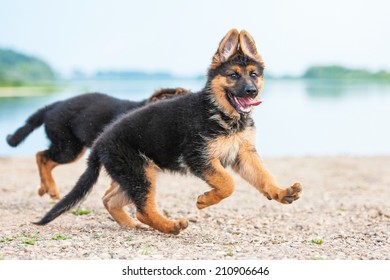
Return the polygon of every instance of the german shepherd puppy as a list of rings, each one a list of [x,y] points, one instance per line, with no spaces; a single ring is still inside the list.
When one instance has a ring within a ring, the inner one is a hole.
[[[208,183],[212,190],[197,197],[197,208],[201,209],[218,203],[232,194],[234,190],[234,180],[225,168],[230,166],[269,199],[273,199],[281,203],[288,204],[299,198],[302,189],[299,183],[294,183],[291,187],[280,188],[275,179],[265,167],[256,152],[254,144],[255,128],[251,115],[252,107],[260,104],[259,94],[263,86],[263,73],[264,67],[262,59],[258,53],[253,38],[244,30],[240,32],[233,28],[222,40],[209,68],[206,85],[202,91],[144,107],[136,112],[127,114],[116,121],[101,134],[94,144],[88,159],[88,166],[72,190],[60,201],[36,224],[43,225],[51,221],[80,202],[89,192],[97,181],[102,165],[113,181],[103,197],[104,205],[113,218],[123,227],[134,228],[139,225],[123,210],[126,205],[134,204],[138,220],[164,233],[177,234],[188,226],[187,219],[170,220],[160,214],[155,201],[156,184],[155,179],[155,171],[166,170],[183,173],[190,172]]]
[[[25,125],[16,130],[14,134],[7,136],[7,141],[10,146],[15,147],[19,145],[33,130],[44,124],[47,136],[51,143],[48,150],[38,152],[36,155],[36,160],[38,167],[41,181],[41,185],[38,193],[41,196],[47,193],[54,199],[59,199],[59,192],[51,173],[54,167],[63,164],[73,162],[83,155],[87,147],[91,147],[93,142],[108,124],[121,115],[127,112],[137,109],[141,107],[177,95],[190,92],[181,88],[163,88],[156,91],[150,98],[137,102],[119,99],[100,93],[89,93],[74,97],[66,100],[53,103],[40,109],[28,118]]]

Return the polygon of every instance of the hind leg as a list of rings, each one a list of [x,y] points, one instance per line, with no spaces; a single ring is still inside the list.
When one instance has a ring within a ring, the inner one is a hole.
[[[55,199],[59,199],[60,195],[58,189],[54,180],[52,176],[52,170],[59,164],[49,159],[45,154],[46,151],[41,151],[36,154],[36,162],[38,167],[41,183],[38,192],[39,195],[42,196],[47,193],[49,194],[51,198]]]
[[[143,200],[133,201],[136,205],[137,209],[137,217],[141,222],[150,226],[164,233],[177,234],[188,227],[188,221],[185,219],[181,219],[174,221],[170,220],[166,218],[160,214],[155,201],[155,164],[150,164],[143,170],[146,177],[147,188],[145,188],[147,191],[145,196]]]
[[[40,176],[41,183],[38,192],[39,195],[42,196],[47,193],[49,194],[52,199],[60,199],[60,194],[52,175],[52,171],[57,165],[73,162],[79,158],[85,153],[86,149],[79,145],[74,149],[70,151],[68,150],[61,150],[52,145],[49,150],[41,151],[36,154],[36,160]]]
[[[119,224],[129,222],[128,218],[124,216],[120,206],[127,204],[131,201],[136,206],[136,215],[139,221],[164,233],[170,233],[177,234],[188,226],[188,222],[184,219],[180,219],[175,221],[170,220],[160,214],[155,201],[155,191],[156,187],[155,172],[157,168],[155,164],[137,151],[127,146],[125,151],[122,149],[118,150],[116,146],[105,146],[104,153],[101,158],[103,159],[103,165],[113,181],[119,185],[120,189],[115,190],[115,186],[111,186],[113,190],[107,192],[107,194],[117,192],[116,199],[124,200],[115,203],[114,211],[109,211],[114,214]]]
[[[132,203],[131,202],[128,197],[126,193],[121,189],[117,183],[112,182],[110,187],[106,191],[103,197],[103,201],[104,205],[108,211],[117,223],[121,226],[127,228],[133,229],[139,226],[139,225],[134,219],[130,217],[124,209],[125,205],[126,206]]]

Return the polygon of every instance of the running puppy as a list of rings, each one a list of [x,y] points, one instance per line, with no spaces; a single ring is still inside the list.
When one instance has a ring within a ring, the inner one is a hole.
[[[44,124],[46,133],[51,143],[49,149],[36,153],[36,160],[40,176],[41,185],[38,191],[39,195],[41,196],[47,193],[54,199],[58,199],[60,195],[57,187],[52,175],[52,169],[59,165],[73,162],[83,155],[87,147],[91,147],[93,142],[108,124],[121,115],[151,103],[178,95],[190,92],[181,88],[163,88],[158,90],[148,99],[138,102],[118,99],[101,93],[91,93],[85,94],[51,104],[40,109],[28,118],[25,125],[16,130],[14,134],[7,136],[7,141],[10,146],[15,147],[19,145],[33,130]]]
[[[208,183],[212,190],[199,196],[196,204],[199,210],[215,204],[231,195],[235,189],[233,179],[224,167],[230,166],[269,199],[273,199],[281,203],[288,204],[299,198],[302,189],[299,183],[295,183],[291,187],[281,188],[271,174],[264,166],[256,152],[254,145],[255,129],[251,114],[252,107],[260,104],[259,93],[263,86],[263,62],[256,49],[255,42],[247,32],[233,29],[222,40],[209,68],[206,85],[202,91],[145,107],[134,113],[127,114],[116,121],[105,130],[95,142],[88,160],[88,166],[72,190],[60,201],[36,224],[45,225],[80,202],[91,190],[97,179],[103,165],[112,180],[111,187],[107,190],[103,198],[104,205],[114,219],[123,227],[134,228],[138,226],[137,222],[129,216],[123,207],[134,203],[138,220],[164,233],[177,234],[188,226],[187,219],[170,220],[160,214],[155,201],[156,186],[155,181],[155,172],[161,170],[167,170],[184,173],[191,172]]]

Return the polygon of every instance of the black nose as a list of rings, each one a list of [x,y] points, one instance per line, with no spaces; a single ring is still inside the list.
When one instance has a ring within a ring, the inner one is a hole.
[[[244,90],[248,96],[253,96],[257,94],[257,88],[254,86],[246,86],[245,85]]]

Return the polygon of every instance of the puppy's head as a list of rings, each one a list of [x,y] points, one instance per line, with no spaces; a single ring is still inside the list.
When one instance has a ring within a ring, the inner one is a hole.
[[[187,94],[191,93],[190,92],[189,90],[182,88],[163,88],[156,90],[153,94],[147,101],[148,104],[174,97],[175,96]]]
[[[208,85],[214,95],[215,100],[219,107],[226,113],[234,117],[250,114],[252,107],[260,104],[259,98],[259,94],[263,87],[263,75],[264,65],[261,57],[258,53],[253,39],[247,31],[243,30],[239,33],[236,29],[231,29],[222,40],[216,53],[213,58],[208,74]]]

